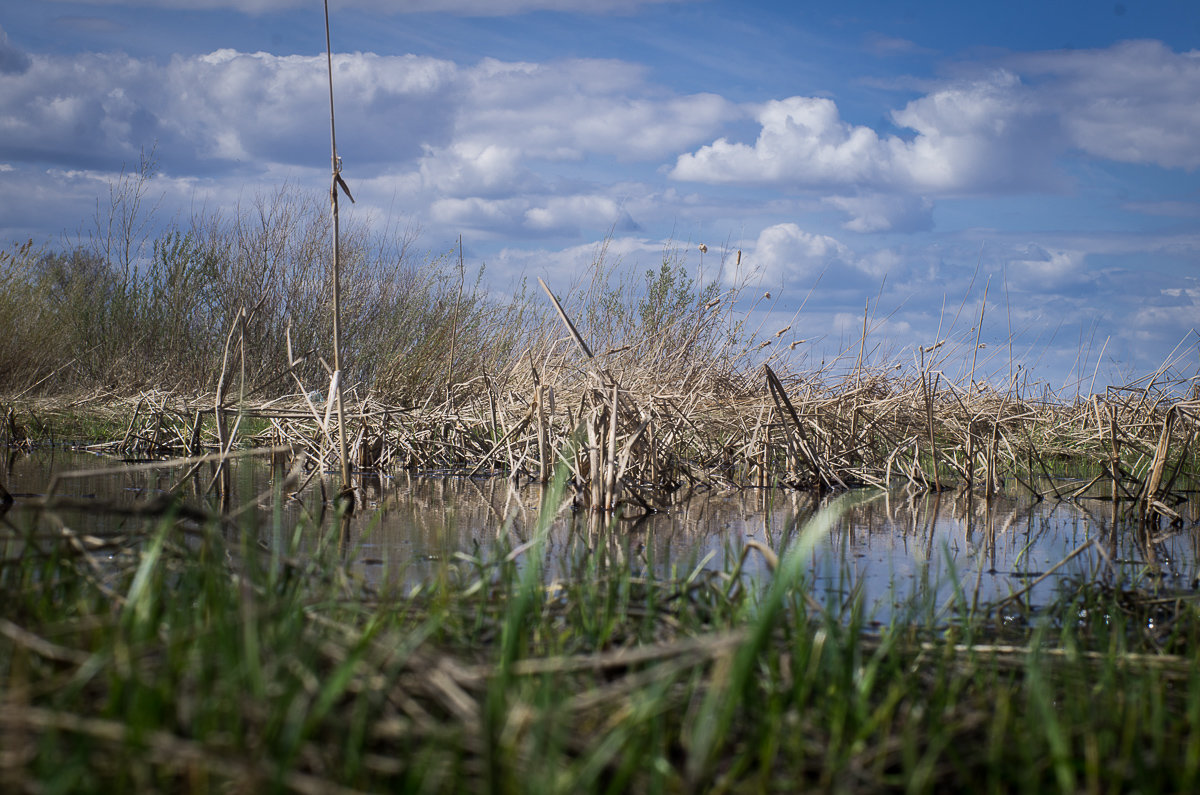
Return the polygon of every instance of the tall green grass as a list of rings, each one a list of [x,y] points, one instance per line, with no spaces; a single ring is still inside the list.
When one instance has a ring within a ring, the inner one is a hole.
[[[805,558],[854,496],[835,501],[790,537],[771,580],[731,589],[736,572],[683,568],[674,576],[655,577],[619,553],[620,537],[607,530],[581,535],[555,563],[552,582],[540,540],[559,505],[561,480],[547,489],[541,523],[521,549],[505,547],[461,556],[421,586],[372,585],[352,574],[338,526],[288,526],[277,517],[234,527],[199,527],[167,518],[125,525],[121,535],[80,539],[49,515],[18,512],[1,528],[0,773],[6,791],[287,791],[581,792],[769,791],[1194,791],[1200,771],[1200,670],[1192,663],[1200,630],[1194,597],[1154,598],[1092,582],[1064,581],[1056,600],[1000,635],[986,606],[948,620],[924,591],[895,595],[892,624],[872,629],[861,604],[831,611],[806,595]]]

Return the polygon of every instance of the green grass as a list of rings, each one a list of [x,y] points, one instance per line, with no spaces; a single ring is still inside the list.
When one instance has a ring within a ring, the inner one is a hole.
[[[13,514],[1,532],[0,720],[5,788],[51,792],[184,791],[676,792],[681,791],[1195,791],[1200,773],[1200,670],[1192,663],[1200,631],[1194,599],[1068,580],[1025,629],[995,630],[985,609],[946,620],[920,589],[904,597],[889,627],[869,630],[861,604],[829,615],[805,597],[804,562],[811,543],[856,497],[843,497],[793,533],[772,580],[731,589],[731,572],[690,571],[656,578],[634,568],[614,551],[621,539],[603,535],[564,550],[549,588],[541,540],[561,494],[561,480],[548,489],[541,522],[524,551],[459,557],[421,587],[371,586],[346,570],[338,529],[272,523],[201,529],[159,518],[105,539],[71,539],[49,515]]]

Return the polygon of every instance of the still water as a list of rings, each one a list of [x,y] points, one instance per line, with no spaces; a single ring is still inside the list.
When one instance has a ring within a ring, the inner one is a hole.
[[[986,500],[959,493],[865,492],[816,545],[807,562],[813,596],[834,607],[860,595],[870,617],[886,622],[896,604],[914,593],[929,596],[938,606],[955,600],[982,605],[1017,594],[1029,605],[1043,604],[1063,578],[1099,578],[1186,590],[1196,589],[1200,568],[1200,501],[1195,498],[1177,508],[1184,516],[1183,526],[1142,529],[1119,516],[1100,488],[1074,499],[1038,498],[1021,489]],[[770,489],[693,493],[669,511],[634,521],[603,522],[589,513],[563,509],[552,524],[547,551],[547,577],[566,578],[581,565],[626,567],[654,576],[719,576],[740,562],[751,583],[770,577],[770,558],[788,547],[822,503],[809,494]],[[500,478],[424,477],[402,474],[384,477],[367,475],[360,480],[360,509],[340,541],[348,568],[372,582],[410,584],[471,569],[471,559],[487,558],[497,549],[515,549],[533,537],[543,490],[537,486],[514,487]],[[31,500],[44,495],[56,476],[55,494],[103,504],[135,504],[166,492],[182,480],[186,502],[204,505],[211,472],[207,465],[184,480],[185,467],[125,464],[119,459],[60,449],[8,455],[0,470],[16,502],[13,517]],[[258,458],[235,461],[233,504],[258,517],[267,544],[301,526],[314,537],[324,536],[330,518],[317,475],[291,500],[270,498],[282,472]],[[60,520],[74,532],[100,536],[139,531],[143,521],[87,509],[58,512]],[[1077,489],[1081,483],[1054,484],[1063,495]]]

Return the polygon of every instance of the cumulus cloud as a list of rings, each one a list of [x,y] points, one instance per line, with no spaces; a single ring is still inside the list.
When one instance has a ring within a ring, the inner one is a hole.
[[[905,232],[926,231],[933,228],[933,201],[925,196],[871,194],[863,196],[833,196],[824,198],[822,202],[848,214],[852,218],[843,225],[848,231],[863,232]]]
[[[1200,287],[1193,278],[1189,285],[1155,290],[1137,305],[1136,309],[1128,318],[1128,322],[1141,338],[1151,338],[1159,336],[1169,339],[1173,337],[1176,341],[1190,330],[1200,331],[1197,321],[1200,316]]]
[[[577,60],[540,64],[485,59],[463,73],[466,111],[459,118],[459,134],[464,137],[519,142],[525,154],[548,159],[565,160],[578,159],[586,153],[604,153],[622,160],[657,159],[702,140],[722,123],[738,114],[735,105],[711,93],[680,96],[660,92],[645,84],[642,67],[625,62],[609,60]]]
[[[996,70],[982,77],[952,84],[913,101],[891,114],[893,122],[918,133],[910,142],[890,137],[888,145],[895,183],[932,192],[958,193],[1037,190],[1054,190],[1064,184],[1053,162],[1065,146],[1055,110],[1033,99],[1017,75],[1005,70]]]
[[[0,82],[0,157],[57,163],[73,167],[112,166],[157,143],[160,155],[179,167],[205,170],[201,163],[210,160],[209,169],[226,168],[229,161],[311,164],[328,158],[328,98],[324,58],[241,53],[223,50],[197,57],[174,57],[165,66],[119,54],[85,54],[69,57],[36,56],[21,77]],[[336,57],[335,64],[339,104],[356,123],[342,127],[340,141],[349,156],[375,162],[418,155],[423,138],[447,137],[452,120],[443,100],[457,69],[451,62],[413,56],[386,58],[357,54]]]
[[[202,155],[230,160],[253,158],[274,162],[309,163],[328,149],[327,113],[329,100],[325,57],[284,56],[223,50],[193,58],[176,57],[169,63],[165,123],[177,128],[182,138],[190,133]],[[452,125],[451,110],[444,101],[446,93],[453,91],[458,68],[450,61],[409,55],[388,57],[359,53],[334,56],[335,94],[339,118],[339,152],[348,158],[377,163],[411,158],[421,151],[421,142],[446,136]]]
[[[872,129],[848,124],[841,119],[835,103],[830,99],[798,96],[766,103],[755,116],[763,128],[754,146],[721,139],[694,152],[680,156],[671,174],[675,179],[717,183],[762,183],[785,182],[811,186],[879,182],[883,177],[883,144]]]
[[[619,160],[656,159],[704,139],[736,111],[730,102],[709,94],[679,96],[648,86],[639,68],[621,62],[580,60],[546,64],[512,63],[487,59],[469,68],[433,57],[336,54],[334,64],[340,152],[348,164],[378,164],[393,168],[408,162],[431,189],[459,196],[522,188],[529,181],[528,160],[574,160],[598,153]],[[36,56],[22,74],[0,84],[0,158],[63,161],[75,167],[119,162],[156,141],[165,160],[196,164],[217,161],[302,164],[321,163],[328,148],[326,64],[323,56],[283,56],[222,50],[195,57],[174,56],[165,66],[119,54],[87,54],[70,57]]]
[[[354,196],[376,213],[409,212],[421,221],[499,236],[502,230],[539,237],[612,229],[631,233],[641,228],[634,215],[670,212],[647,198],[659,192],[636,181],[613,182],[613,172],[629,161],[654,163],[708,139],[728,120],[742,115],[738,106],[713,94],[680,95],[649,82],[644,68],[621,61],[575,59],[542,64],[485,59],[471,65],[430,57],[344,53],[333,56],[339,149]],[[329,158],[327,73],[324,56],[285,56],[225,49],[196,56],[177,55],[164,62],[116,53],[30,56],[26,70],[0,79],[0,162],[71,170],[116,171],[153,147],[160,165],[174,177],[209,178],[245,185],[298,177],[318,185]]]
[[[506,231],[510,233],[519,229],[536,236],[555,235],[577,236],[582,228],[613,229],[619,232],[637,231],[638,226],[617,200],[607,196],[594,194],[540,195],[489,199],[477,196],[436,199],[432,205],[432,216],[435,221],[452,227],[486,233]]]
[[[653,263],[660,258],[669,241],[650,240],[636,237],[618,235],[605,238],[602,242],[592,242],[560,248],[533,248],[506,246],[487,262],[489,271],[501,275],[503,283],[512,284],[522,277],[543,276],[561,299],[568,300],[571,289],[580,287],[580,282],[589,272],[589,268],[600,259],[608,266],[626,268],[620,272],[630,274],[635,278],[642,277],[647,262]]]
[[[722,138],[678,157],[671,175],[676,179],[717,184],[730,183],[808,188],[830,188],[943,195],[1062,190],[1066,180],[1057,164],[1062,155],[1075,151],[1103,159],[1189,169],[1200,166],[1200,139],[1192,133],[1200,127],[1200,49],[1177,54],[1157,41],[1124,42],[1103,50],[1057,51],[1010,57],[980,74],[950,80],[890,113],[892,122],[910,133],[888,134],[844,121],[833,99],[799,96],[767,102],[753,112],[762,130],[752,144]],[[855,223],[865,229],[879,224],[863,215]]]
[[[910,139],[895,135],[880,136],[871,128],[845,122],[832,99],[799,96],[765,103],[755,115],[762,129],[753,146],[722,139],[678,158],[672,175],[675,179],[715,183],[779,184],[800,187],[853,187],[871,190],[905,190],[943,194],[1053,185],[1052,155],[1059,151],[1057,124],[1051,113],[1026,99],[1018,76],[998,69],[982,78],[957,83],[910,102],[906,107],[892,113],[894,122],[917,133]]]
[[[619,219],[626,222],[623,231],[627,231],[630,222],[617,203],[608,197],[590,195],[576,195],[574,196],[551,197],[541,206],[533,207],[526,211],[524,221],[528,228],[540,231],[576,231],[580,226],[601,224],[609,227]]]
[[[445,147],[426,146],[425,154],[420,160],[419,169],[422,187],[447,196],[490,196],[525,187],[537,181],[533,174],[521,166],[521,151],[514,147],[486,143],[482,141],[457,141]]]
[[[1093,277],[1084,268],[1085,252],[1077,250],[1050,250],[1040,245],[1031,243],[1011,255],[1005,264],[1009,288],[1014,291],[1044,293],[1061,291],[1067,288],[1080,288]]]
[[[1126,41],[1105,49],[1058,51],[1025,55],[1012,59],[1012,66],[1039,80],[1035,93],[1040,102],[1060,108],[1063,123],[1072,144],[1085,152],[1106,159],[1132,163],[1150,163],[1169,168],[1193,169],[1200,165],[1200,139],[1194,133],[1200,126],[1200,50],[1175,53],[1160,41]]]
[[[762,230],[745,260],[750,266],[758,268],[767,284],[782,283],[785,287],[808,288],[821,276],[832,269],[841,277],[857,269],[851,264],[853,256],[849,248],[833,237],[806,231],[793,223],[782,223],[770,226]],[[731,278],[737,279],[738,274],[730,274]]]
[[[163,136],[154,115],[145,112],[141,96],[136,102],[131,98],[149,92],[161,97],[161,89],[154,85],[146,66],[126,56],[93,54],[70,59],[31,58],[29,66],[18,75],[0,81],[0,156],[13,160],[46,160],[70,167],[82,167],[102,162],[105,153],[116,154],[118,161],[137,152],[129,139],[151,141]]]
[[[528,208],[528,201],[522,198],[488,199],[477,197],[447,198],[434,200],[429,211],[433,220],[450,227],[465,228],[480,231],[495,231],[515,228],[520,226],[525,212]]]

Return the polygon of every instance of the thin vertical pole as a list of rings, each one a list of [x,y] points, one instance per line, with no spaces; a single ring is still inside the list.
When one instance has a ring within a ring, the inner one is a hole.
[[[327,46],[327,63],[329,79],[330,117],[332,160],[332,170],[330,194],[333,228],[333,347],[334,371],[333,380],[336,390],[336,403],[338,418],[338,440],[342,482],[341,497],[345,502],[347,513],[352,513],[354,508],[345,430],[340,348],[340,259],[338,193],[339,185],[345,190],[353,203],[353,198],[340,175],[341,165],[337,152],[334,107],[332,61],[328,4],[327,0],[324,3]]]

